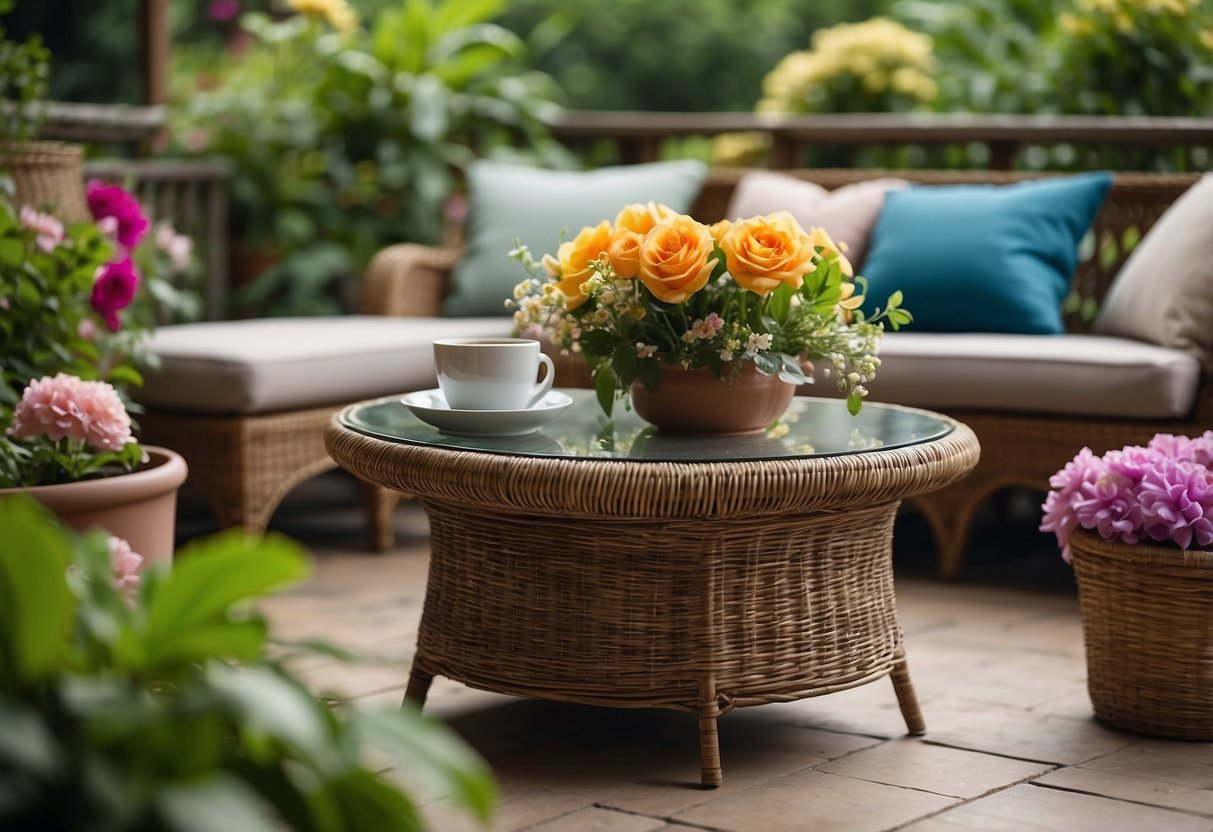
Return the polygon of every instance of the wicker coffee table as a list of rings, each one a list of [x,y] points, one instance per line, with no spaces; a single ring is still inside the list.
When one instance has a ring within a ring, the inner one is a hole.
[[[417,495],[429,516],[432,544],[427,591],[407,696],[422,704],[434,674],[494,692],[604,706],[673,708],[698,714],[702,783],[719,786],[722,776],[715,720],[735,707],[799,700],[890,677],[910,733],[926,730],[910,681],[894,596],[891,550],[894,517],[901,499],[950,484],[971,470],[980,454],[976,438],[965,425],[927,411],[868,403],[857,418],[847,414],[842,401],[797,397],[780,427],[763,435],[701,438],[663,435],[620,407],[608,423],[588,391],[568,391],[575,403],[553,421],[528,436],[489,438],[449,436],[419,421],[393,397],[354,405],[334,416],[325,434],[329,452],[340,465],[367,481]]]

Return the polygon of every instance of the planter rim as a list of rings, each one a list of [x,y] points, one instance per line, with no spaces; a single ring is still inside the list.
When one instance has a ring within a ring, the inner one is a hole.
[[[1147,540],[1132,544],[1107,540],[1093,530],[1078,527],[1071,538],[1071,551],[1091,554],[1099,557],[1128,562],[1213,570],[1213,550],[1195,549],[1185,549],[1159,541]]]
[[[185,481],[188,471],[184,458],[176,452],[159,446],[143,445],[149,459],[148,464],[132,472],[116,476],[60,484],[0,489],[0,495],[19,493],[36,494],[39,500],[52,507],[59,499],[69,498],[82,509],[91,510],[113,504],[115,489],[121,488],[129,492],[129,498],[123,502],[133,502],[144,499],[148,496],[179,488]]]

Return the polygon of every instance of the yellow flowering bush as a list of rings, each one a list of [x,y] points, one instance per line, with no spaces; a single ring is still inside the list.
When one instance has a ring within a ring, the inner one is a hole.
[[[855,414],[879,365],[878,346],[886,323],[895,329],[912,320],[897,291],[869,318],[863,311],[865,280],[855,275],[842,243],[835,243],[823,228],[803,229],[787,211],[707,225],[652,202],[625,206],[614,219],[589,226],[537,262],[525,245],[511,253],[531,274],[516,287],[509,305],[515,308],[515,335],[549,339],[560,351],[585,355],[601,404],[609,414],[616,395],[638,380],[651,391],[660,383],[663,364],[708,369],[718,378],[726,378],[748,360],[762,373],[796,385],[812,382],[805,363],[822,359]]]
[[[755,108],[758,113],[815,113],[906,111],[931,102],[937,93],[933,77],[935,65],[930,37],[914,32],[888,18],[876,17],[860,23],[839,25],[818,31],[812,36],[811,49],[792,53],[784,57],[763,80],[763,97]]]

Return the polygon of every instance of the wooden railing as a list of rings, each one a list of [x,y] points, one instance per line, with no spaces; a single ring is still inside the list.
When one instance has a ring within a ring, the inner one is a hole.
[[[827,156],[829,167],[862,167],[865,150],[902,151],[906,167],[982,167],[995,170],[1034,169],[1056,166],[1197,171],[1213,168],[1213,118],[1046,116],[942,114],[849,114],[776,117],[746,113],[687,113],[568,111],[551,123],[553,136],[575,150],[585,151],[604,140],[615,144],[617,163],[637,163],[657,160],[667,153],[669,140],[737,133],[759,134],[770,145],[765,164],[772,168],[793,168],[807,165],[815,152]]]

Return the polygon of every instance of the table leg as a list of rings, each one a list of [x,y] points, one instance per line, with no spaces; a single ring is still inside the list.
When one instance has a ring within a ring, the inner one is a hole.
[[[701,703],[698,722],[701,764],[701,784],[707,788],[715,788],[721,785],[723,780],[720,756],[717,722],[720,712],[715,696],[714,686],[710,680],[701,685]]]
[[[405,695],[405,700],[410,701],[420,709],[424,706],[425,701],[428,691],[433,679],[433,675],[423,668],[418,660],[414,658]]]
[[[904,652],[892,669],[891,678],[902,714],[907,726],[908,734],[919,735],[925,734],[926,730],[925,722],[920,709],[909,673]]]

